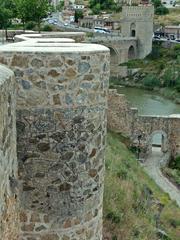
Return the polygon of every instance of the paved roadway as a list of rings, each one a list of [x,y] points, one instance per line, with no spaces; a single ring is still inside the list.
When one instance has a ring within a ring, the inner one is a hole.
[[[152,154],[146,161],[143,165],[143,166],[145,170],[148,174],[156,183],[164,192],[168,193],[171,199],[176,201],[179,207],[180,207],[180,189],[179,189],[163,175],[160,169],[160,163],[165,157],[161,151],[160,148],[154,147],[153,146]]]

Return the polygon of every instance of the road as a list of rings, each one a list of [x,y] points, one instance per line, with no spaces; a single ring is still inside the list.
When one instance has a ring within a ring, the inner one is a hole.
[[[152,155],[149,157],[143,165],[143,166],[145,170],[148,174],[164,192],[168,193],[171,199],[176,201],[179,207],[180,207],[180,190],[165,177],[162,173],[160,169],[160,163],[163,159],[165,157],[161,151],[160,152],[160,148],[154,147],[153,148]]]

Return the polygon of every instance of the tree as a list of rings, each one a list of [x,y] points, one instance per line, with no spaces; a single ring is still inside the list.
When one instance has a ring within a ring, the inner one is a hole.
[[[39,32],[40,32],[40,28],[42,19],[46,17],[47,17],[50,7],[49,1],[47,0],[14,0],[16,4],[17,9],[19,18],[22,20],[23,26],[26,22],[30,21],[34,21],[37,24]]]
[[[161,0],[152,0],[152,4],[153,3],[155,8],[159,7],[163,4],[161,4]]]
[[[162,5],[158,7],[155,9],[155,14],[160,15],[165,15],[169,13],[168,7],[167,9],[166,7]]]
[[[47,17],[48,16],[49,8],[50,10],[50,5],[48,0],[31,0],[31,4],[34,6],[33,11],[34,11],[32,16],[34,17],[30,20],[34,20],[37,23],[39,32],[40,32],[40,26],[43,18]]]
[[[116,10],[120,10],[120,5],[117,1],[116,4],[114,0],[89,0],[89,6],[94,14],[96,14],[100,13],[101,10],[108,10],[112,11]]]
[[[92,9],[93,13],[95,14],[99,14],[101,10],[101,6],[98,2]]]
[[[75,22],[78,22],[79,18],[83,18],[83,11],[79,9],[77,10],[75,10],[75,16],[74,14]]]
[[[154,5],[155,10],[155,14],[160,15],[164,15],[169,13],[169,11],[166,7],[162,5],[161,0],[152,0],[152,2]]]
[[[6,31],[6,39],[7,37],[7,29],[10,24],[11,24],[11,20],[15,15],[15,6],[13,1],[11,0],[0,0],[0,28],[5,29]]]
[[[30,7],[30,1],[28,0],[14,0],[16,5],[17,13],[18,18],[22,20],[21,21],[23,25],[24,31],[25,29],[25,24],[29,19],[28,20],[29,16],[29,12],[28,11]]]
[[[62,11],[64,7],[64,0],[62,1],[60,1],[56,8],[58,11]]]

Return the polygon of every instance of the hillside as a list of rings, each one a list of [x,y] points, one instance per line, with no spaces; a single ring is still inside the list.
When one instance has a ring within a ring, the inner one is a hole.
[[[104,202],[104,236],[103,240],[157,240],[161,239],[178,240],[180,239],[180,210],[173,201],[170,200],[167,194],[163,193],[156,185],[146,174],[136,160],[134,155],[130,152],[126,146],[128,141],[118,134],[110,132],[107,138],[106,165],[105,185]],[[126,143],[125,145],[122,141]]]
[[[131,73],[130,73],[128,77],[117,79],[111,79],[110,86],[119,85],[117,84],[123,85],[144,88],[157,91],[166,97],[174,100],[178,103],[180,103],[180,44],[176,44],[170,48],[164,48],[160,42],[154,42],[151,54],[144,59],[139,59],[131,60],[126,63],[120,64],[127,66]],[[133,70],[136,69],[136,71]]]
[[[177,8],[173,9],[169,9],[169,14],[165,15],[155,15],[154,18],[154,24],[158,26],[161,25],[161,26],[172,25],[179,25],[180,23],[180,8]]]

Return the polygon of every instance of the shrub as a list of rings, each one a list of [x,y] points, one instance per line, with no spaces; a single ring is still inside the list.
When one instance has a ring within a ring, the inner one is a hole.
[[[156,87],[161,85],[160,81],[157,77],[156,79],[156,76],[152,74],[148,74],[143,80],[143,82],[144,86],[149,87],[151,88]]]
[[[180,172],[180,155],[178,155],[174,160],[170,161],[169,167],[175,169],[179,170]]]
[[[163,85],[166,87],[171,87],[175,86],[175,78],[174,69],[171,67],[169,68],[164,72],[163,77]]]
[[[160,46],[158,45],[153,45],[151,53],[147,56],[148,59],[153,60],[159,59],[161,55],[160,48]]]
[[[155,14],[160,15],[165,15],[169,13],[169,12],[168,8],[165,7],[161,5],[162,6],[157,7],[155,10]]]
[[[175,89],[178,90],[176,91],[180,93],[180,84],[179,84],[175,86]]]
[[[50,25],[47,24],[43,26],[42,31],[53,31],[53,27]]]
[[[124,178],[124,180],[127,179],[128,175],[128,172],[124,169],[120,169],[117,173],[117,177],[123,180]]]
[[[110,211],[106,216],[106,218],[112,221],[112,223],[119,223],[121,220],[121,216],[118,214],[112,211]]]
[[[117,236],[115,235],[113,235],[112,238],[112,240],[118,240]]]
[[[32,30],[36,27],[36,23],[32,21],[28,22],[27,22],[25,26],[26,29],[28,30]]]
[[[93,35],[93,32],[88,32],[87,31],[86,36],[90,38],[93,37],[94,33]]]
[[[173,49],[174,50],[174,54],[175,58],[177,58],[178,59],[180,55],[180,44],[176,44]]]

